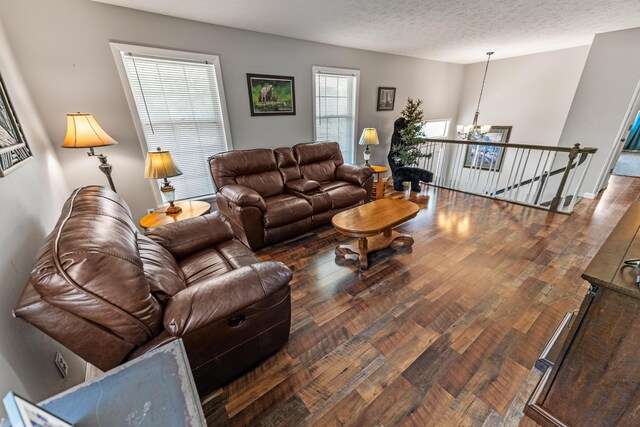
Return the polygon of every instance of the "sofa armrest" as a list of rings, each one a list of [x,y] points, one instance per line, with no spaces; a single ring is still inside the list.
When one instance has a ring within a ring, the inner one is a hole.
[[[361,186],[365,183],[367,179],[371,177],[373,173],[373,171],[370,167],[366,166],[359,166],[345,163],[339,166],[336,170],[336,179],[339,180],[348,182],[357,185]]]
[[[174,336],[182,336],[186,334],[232,314],[269,296],[287,286],[292,276],[291,272],[283,263],[272,261],[267,261],[243,267],[192,286],[174,295],[166,305],[163,322],[166,331]]]
[[[307,179],[300,179],[296,180],[290,181],[285,184],[287,190],[297,193],[312,193],[320,191],[321,184],[316,181]]]
[[[234,238],[233,230],[230,223],[227,220],[219,211],[213,213],[176,222],[152,229],[146,236],[162,246],[170,252],[175,258],[182,258],[226,240],[230,240]]]
[[[249,187],[241,185],[226,185],[219,190],[219,193],[229,201],[234,204],[241,207],[252,206],[258,207],[262,212],[266,212],[266,205],[263,198],[256,191]]]

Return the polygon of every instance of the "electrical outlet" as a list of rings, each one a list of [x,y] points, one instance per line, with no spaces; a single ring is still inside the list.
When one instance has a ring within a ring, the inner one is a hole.
[[[152,208],[151,208],[149,209],[147,209],[147,214],[151,214],[156,210]]]
[[[66,362],[60,352],[56,352],[55,354],[55,358],[54,360],[55,364],[63,378],[66,378],[68,375],[68,366]]]

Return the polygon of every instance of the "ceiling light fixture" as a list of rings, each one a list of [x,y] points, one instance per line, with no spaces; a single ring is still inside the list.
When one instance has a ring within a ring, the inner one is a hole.
[[[482,96],[489,64],[490,58],[494,52],[487,52],[487,56],[488,56],[486,64],[481,88],[477,106],[472,124],[468,125],[457,125],[457,132],[460,138],[467,140],[472,140],[476,141],[482,139],[487,132],[491,129],[491,125],[479,125],[478,123],[480,103]]]

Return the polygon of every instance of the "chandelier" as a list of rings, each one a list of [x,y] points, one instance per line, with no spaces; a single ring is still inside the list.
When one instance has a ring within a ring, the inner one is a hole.
[[[477,106],[472,124],[468,125],[457,125],[457,133],[461,139],[478,141],[482,139],[487,132],[491,129],[491,125],[478,125],[479,109],[481,100],[485,83],[490,57],[495,52],[487,52],[487,56],[488,56],[486,64],[481,88]]]

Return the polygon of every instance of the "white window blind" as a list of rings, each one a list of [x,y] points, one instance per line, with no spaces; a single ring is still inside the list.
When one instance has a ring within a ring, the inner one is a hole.
[[[423,123],[422,130],[423,135],[428,138],[434,138],[447,137],[449,128],[450,120],[428,120]]]
[[[187,199],[203,197],[213,194],[214,189],[208,166],[207,159],[218,152],[227,151],[229,147],[218,83],[215,64],[188,60],[157,57],[121,52],[122,59],[149,152],[159,147],[169,151],[184,175],[169,178],[176,189],[176,199]]]
[[[335,141],[339,143],[345,162],[353,162],[356,120],[357,113],[356,108],[356,76],[352,74],[339,74],[314,72],[315,92],[315,141]]]

